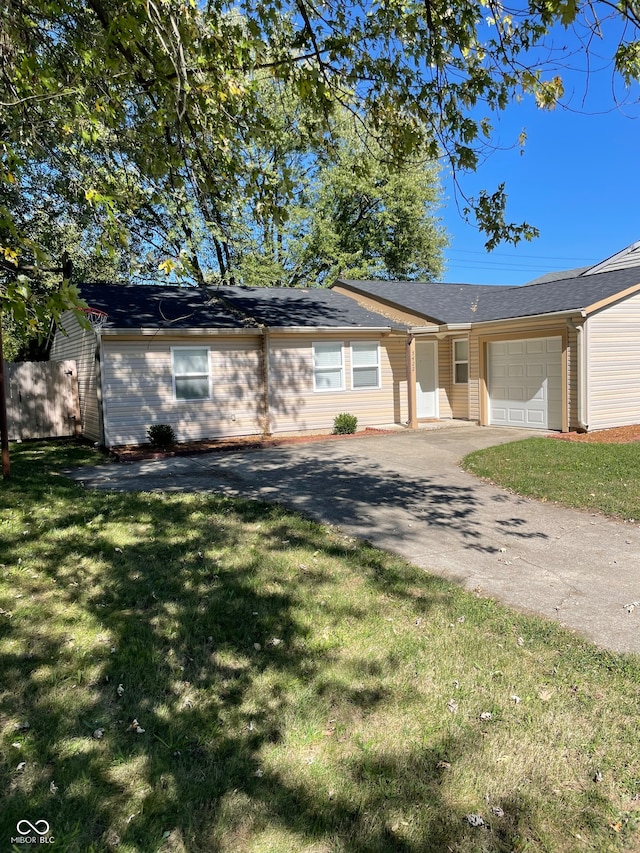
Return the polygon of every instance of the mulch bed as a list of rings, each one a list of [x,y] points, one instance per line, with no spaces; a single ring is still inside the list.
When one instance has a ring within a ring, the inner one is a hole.
[[[218,452],[240,450],[255,450],[277,446],[332,440],[345,440],[379,435],[392,434],[394,430],[368,428],[351,435],[318,434],[283,437],[243,437],[224,439],[183,442],[166,451],[156,449],[142,445],[128,445],[111,448],[109,453],[120,462],[129,462],[159,459],[210,452]]]
[[[390,434],[396,431],[371,428],[367,428],[352,435],[317,434],[282,437],[245,437],[200,441],[184,442],[167,451],[160,451],[144,445],[129,445],[112,448],[110,454],[121,462],[129,462],[158,459],[208,452],[218,452],[238,450],[256,450],[269,447],[321,441],[346,440],[353,438]],[[548,436],[555,439],[589,443],[628,443],[640,441],[640,424],[584,433],[558,433]]]
[[[618,443],[620,444],[640,441],[640,424],[595,431],[588,433],[579,433],[573,432],[556,434],[551,437],[558,439],[589,443]]]

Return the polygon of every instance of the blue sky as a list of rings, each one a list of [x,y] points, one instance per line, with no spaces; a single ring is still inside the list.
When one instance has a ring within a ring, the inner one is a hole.
[[[484,250],[484,237],[471,225],[464,222],[456,207],[451,181],[444,175],[445,204],[441,217],[451,239],[443,281],[494,284],[521,284],[547,272],[595,263],[640,239],[640,86],[627,93],[621,82],[613,83],[611,69],[602,64],[587,77],[579,70],[565,76],[565,105],[550,112],[539,111],[531,101],[512,105],[494,124],[499,145],[510,150],[495,150],[474,174],[462,177],[463,190],[470,195],[483,188],[492,191],[504,180],[509,198],[507,209],[508,221],[526,221],[538,227],[540,238],[513,248],[504,244],[489,254]],[[516,143],[522,127],[527,129],[527,141],[522,156]],[[618,101],[626,97],[626,105],[616,109],[614,97]]]

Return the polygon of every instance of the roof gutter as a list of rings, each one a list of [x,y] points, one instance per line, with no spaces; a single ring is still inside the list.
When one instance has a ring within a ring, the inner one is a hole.
[[[565,318],[574,316],[578,314],[582,316],[586,316],[584,312],[581,308],[573,308],[560,311],[510,317],[492,320],[478,320],[473,322],[472,326],[487,325],[496,325],[518,321],[537,320],[541,318]]]
[[[102,329],[100,334],[104,337],[127,336],[171,337],[192,336],[240,335],[261,335],[261,329],[257,327],[239,328],[234,327],[230,328],[214,328],[210,329],[188,328],[159,329],[149,328],[116,328]]]
[[[287,327],[278,327],[270,326],[268,330],[272,333],[284,334],[291,333],[301,334],[300,333],[314,334],[318,332],[330,333],[359,332],[364,332],[389,333],[394,330],[389,326],[380,327],[350,326],[309,326]],[[405,332],[404,328],[397,331]]]
[[[439,334],[454,334],[469,331],[473,328],[482,325],[497,325],[517,321],[536,320],[540,318],[546,318],[555,317],[562,318],[571,317],[579,314],[584,318],[586,315],[585,311],[578,308],[556,312],[550,312],[542,314],[536,314],[505,318],[493,320],[481,320],[464,323],[445,323],[437,325],[433,324],[421,326],[412,326],[409,330],[410,334],[414,335]]]
[[[418,336],[431,335],[444,336],[451,334],[458,334],[462,332],[470,331],[472,327],[471,323],[447,323],[437,325],[433,324],[422,326],[412,326],[409,331],[411,335]]]
[[[262,326],[260,327],[200,329],[189,328],[175,329],[129,328],[102,329],[102,335],[112,337],[119,336],[169,336],[173,337],[186,336],[248,335],[262,336]],[[299,334],[301,333],[314,334],[318,332],[328,333],[361,332],[369,333],[373,332],[387,334],[395,330],[390,326],[371,327],[361,326],[298,326],[294,327],[268,327],[270,332],[282,334],[291,333]],[[399,332],[405,332],[405,329],[398,329]]]
[[[95,328],[96,344],[94,354],[94,367],[96,374],[96,392],[98,419],[98,427],[99,441],[102,446],[109,447],[108,440],[107,427],[104,409],[104,372],[103,368],[104,362],[103,344],[104,328]]]

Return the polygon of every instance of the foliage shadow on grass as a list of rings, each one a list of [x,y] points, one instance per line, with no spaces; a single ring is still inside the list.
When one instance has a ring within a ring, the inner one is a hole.
[[[34,505],[48,506],[50,514],[2,541],[6,563],[17,561],[27,545],[31,561],[53,586],[55,601],[43,600],[42,617],[49,606],[62,628],[56,634],[47,623],[33,628],[30,648],[20,646],[26,625],[9,620],[6,629],[21,650],[0,660],[6,689],[0,698],[0,714],[31,722],[24,739],[27,762],[41,767],[38,776],[19,775],[5,758],[0,781],[7,793],[0,821],[0,840],[13,833],[18,820],[47,818],[62,848],[70,853],[116,849],[157,850],[164,831],[178,829],[189,853],[215,853],[248,848],[251,829],[268,823],[324,850],[348,850],[357,853],[440,851],[466,842],[465,850],[480,849],[450,798],[446,777],[436,765],[478,750],[477,735],[467,730],[427,748],[415,741],[401,754],[368,753],[364,743],[339,760],[339,774],[350,791],[329,795],[323,784],[303,784],[260,766],[264,749],[284,741],[299,686],[314,684],[312,700],[334,697],[368,715],[395,698],[388,691],[359,684],[365,675],[375,679],[384,664],[353,663],[347,683],[332,682],[323,672],[334,650],[308,647],[314,638],[300,606],[311,597],[328,599],[322,619],[365,618],[363,608],[332,606],[331,593],[338,581],[322,564],[339,557],[380,594],[411,605],[413,616],[426,619],[447,594],[448,586],[421,573],[408,576],[406,567],[378,551],[340,538],[275,506],[205,496],[190,498],[135,493],[124,495],[83,492],[65,480],[43,474],[31,483],[28,495]],[[476,834],[479,841],[491,834],[492,850],[509,850],[513,832],[525,835],[533,821],[525,801],[517,801],[508,819]],[[79,610],[105,641],[84,649],[74,646],[72,614]],[[277,560],[295,547],[317,555],[318,562],[284,576]],[[417,841],[406,835],[396,811],[408,816],[427,802]],[[255,553],[244,554],[243,530],[261,525],[268,527]],[[242,807],[236,808],[237,836],[229,828],[229,801],[247,803],[249,835],[244,835]],[[18,488],[3,494],[5,507],[27,513],[23,492]],[[71,714],[63,691],[75,681],[87,688]],[[84,560],[94,560],[101,573],[92,586]],[[120,540],[130,527],[145,529],[125,545]],[[130,820],[123,817],[123,800],[131,796]],[[62,685],[45,672],[62,671]],[[97,728],[105,728],[102,740],[91,738]],[[136,718],[145,733],[130,726]],[[89,684],[75,673],[88,672]],[[36,578],[31,593],[40,595]]]

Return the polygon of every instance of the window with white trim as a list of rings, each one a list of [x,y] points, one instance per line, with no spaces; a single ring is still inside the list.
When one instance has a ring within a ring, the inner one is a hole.
[[[344,390],[343,346],[341,342],[313,343],[314,390],[323,392],[328,391]]]
[[[467,384],[469,373],[469,360],[468,339],[459,339],[453,341],[453,354],[454,376],[454,383],[459,384]]]
[[[379,346],[377,342],[353,342],[351,346],[352,389],[376,389],[380,387],[380,367]]]
[[[205,347],[177,347],[172,349],[172,370],[174,390],[174,400],[205,400],[211,398],[210,377],[209,349]]]

